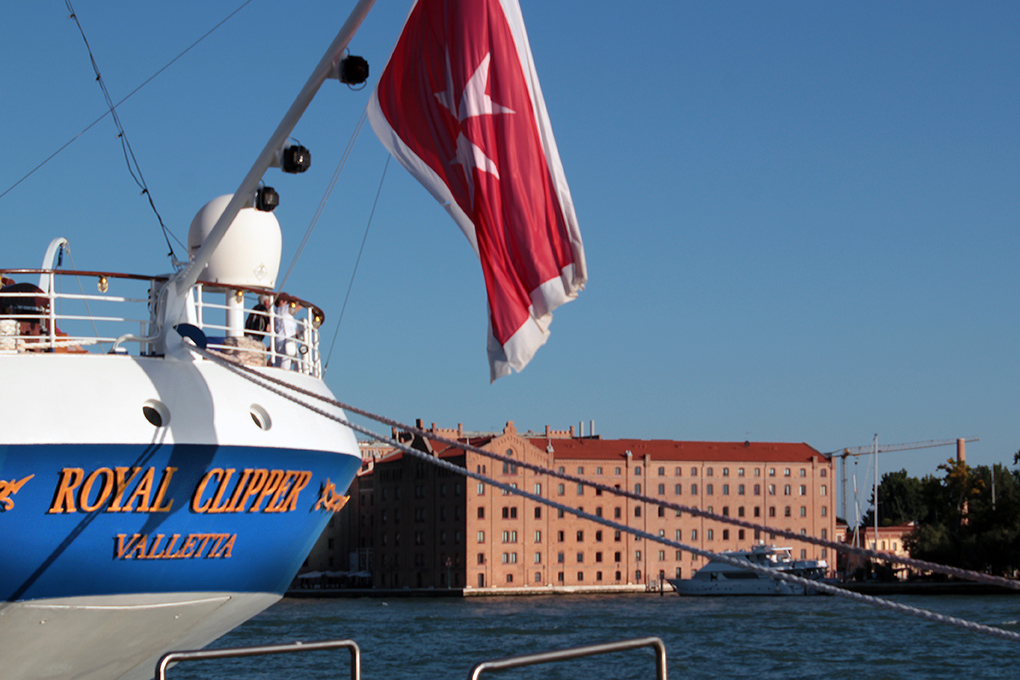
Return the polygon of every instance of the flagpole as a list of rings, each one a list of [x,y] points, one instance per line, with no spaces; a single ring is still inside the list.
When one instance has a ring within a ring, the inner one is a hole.
[[[376,0],[360,0],[296,98],[250,170],[243,180],[192,261],[174,277],[176,297],[181,297],[196,283],[226,231],[240,210],[252,197],[265,173],[271,166],[296,125],[325,80],[336,74],[337,66],[344,51],[374,4]]]

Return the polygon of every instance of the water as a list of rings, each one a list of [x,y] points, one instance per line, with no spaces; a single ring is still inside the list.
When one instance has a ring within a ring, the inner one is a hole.
[[[219,641],[216,646],[234,646],[341,638],[354,639],[362,649],[362,677],[366,680],[467,678],[474,663],[514,655],[654,635],[665,641],[670,678],[961,678],[1017,678],[1020,645],[830,597],[686,598],[668,595],[510,597],[457,599],[286,599]],[[339,651],[183,664],[168,673],[171,680],[222,680],[238,677],[254,680],[308,680],[348,678],[349,652]],[[488,678],[622,680],[654,678],[654,657],[648,649],[483,675]],[[893,600],[1020,632],[1020,596],[901,596]]]

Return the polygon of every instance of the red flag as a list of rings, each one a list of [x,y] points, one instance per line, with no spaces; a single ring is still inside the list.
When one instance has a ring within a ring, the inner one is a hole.
[[[576,297],[587,279],[582,242],[573,206],[549,122],[517,0],[417,0],[369,104],[369,120],[385,147],[441,202],[462,229],[481,260],[489,307],[489,355],[492,380],[524,367],[547,338],[553,309]]]

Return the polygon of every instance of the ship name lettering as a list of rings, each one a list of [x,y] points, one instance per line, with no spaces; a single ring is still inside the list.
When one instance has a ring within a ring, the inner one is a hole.
[[[191,499],[191,508],[194,513],[211,514],[250,512],[281,513],[296,510],[298,496],[311,480],[312,475],[310,471],[295,470],[243,469],[238,476],[235,468],[214,468],[205,473],[197,485]]]
[[[120,560],[204,559],[227,558],[232,557],[232,552],[237,535],[226,533],[211,533],[173,534],[168,538],[163,534],[150,535],[136,533],[131,535],[117,534],[115,538],[114,558]]]
[[[84,468],[69,468],[61,469],[60,476],[48,514],[75,513],[81,511],[164,513],[169,512],[173,505],[173,499],[167,499],[166,495],[172,478],[178,468],[168,466],[162,469],[158,483],[156,479],[157,467],[100,467],[86,474]]]

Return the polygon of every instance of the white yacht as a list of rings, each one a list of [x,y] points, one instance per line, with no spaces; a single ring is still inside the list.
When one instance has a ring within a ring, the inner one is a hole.
[[[810,588],[773,577],[765,573],[739,567],[730,560],[713,559],[690,579],[669,579],[670,583],[679,595],[700,596],[743,595],[795,595],[814,594],[818,592]],[[825,576],[828,566],[825,560],[794,560],[788,547],[756,545],[749,551],[725,551],[722,555],[779,573],[787,574],[811,580],[821,580]]]

